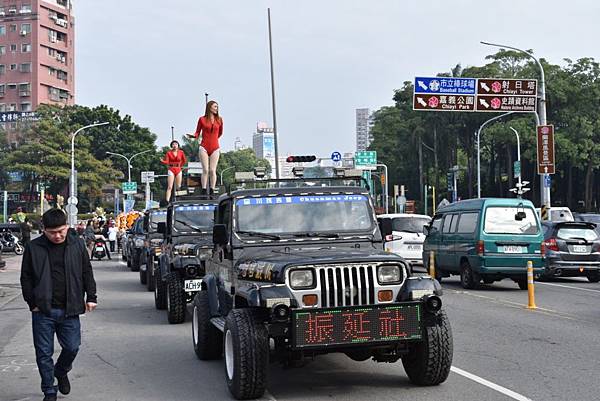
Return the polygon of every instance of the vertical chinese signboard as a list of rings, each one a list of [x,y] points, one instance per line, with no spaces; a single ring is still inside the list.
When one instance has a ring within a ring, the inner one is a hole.
[[[554,135],[554,125],[542,125],[537,127],[537,150],[538,170],[538,174],[555,174],[555,158]]]

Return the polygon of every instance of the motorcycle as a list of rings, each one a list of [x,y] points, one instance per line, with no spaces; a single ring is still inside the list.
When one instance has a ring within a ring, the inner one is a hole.
[[[1,252],[9,252],[13,251],[18,255],[22,255],[24,252],[24,247],[18,238],[11,232],[5,230],[0,236],[0,246]]]
[[[92,251],[92,256],[91,254],[92,259],[96,258],[100,261],[103,258],[107,256],[107,253],[106,244],[105,240],[100,238],[96,238],[94,242],[93,248]]]

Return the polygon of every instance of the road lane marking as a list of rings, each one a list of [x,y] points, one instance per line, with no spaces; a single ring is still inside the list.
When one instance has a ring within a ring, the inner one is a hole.
[[[476,382],[487,387],[499,392],[513,399],[520,401],[532,401],[531,399],[504,387],[489,381],[471,373],[465,371],[461,369],[451,365],[451,371]]]
[[[600,290],[591,289],[585,288],[576,287],[565,285],[553,283],[540,282],[536,282],[536,286],[538,284],[552,286],[578,290],[592,292],[596,293],[600,293]]]

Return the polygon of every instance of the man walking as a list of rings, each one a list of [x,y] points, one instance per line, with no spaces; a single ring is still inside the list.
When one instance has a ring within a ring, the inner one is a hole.
[[[88,253],[82,240],[73,235],[68,235],[67,215],[61,209],[51,209],[42,215],[43,235],[30,242],[24,252],[21,270],[21,283],[23,295],[32,313],[33,340],[36,353],[36,361],[42,382],[40,387],[45,395],[44,401],[53,401],[57,399],[57,390],[64,394],[70,393],[70,383],[67,375],[77,354],[81,341],[79,314],[93,311],[97,305],[96,286]],[[56,363],[53,362],[54,340],[55,333],[62,349]],[[56,377],[58,386],[53,385]],[[84,301],[84,291],[87,297]]]

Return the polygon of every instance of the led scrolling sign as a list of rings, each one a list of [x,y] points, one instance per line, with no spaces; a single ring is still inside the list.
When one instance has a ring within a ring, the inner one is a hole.
[[[407,303],[404,304],[365,306],[346,308],[333,308],[313,310],[297,310],[293,312],[294,346],[298,348],[346,345],[365,343],[390,342],[401,340],[421,340],[421,305],[417,303]]]

